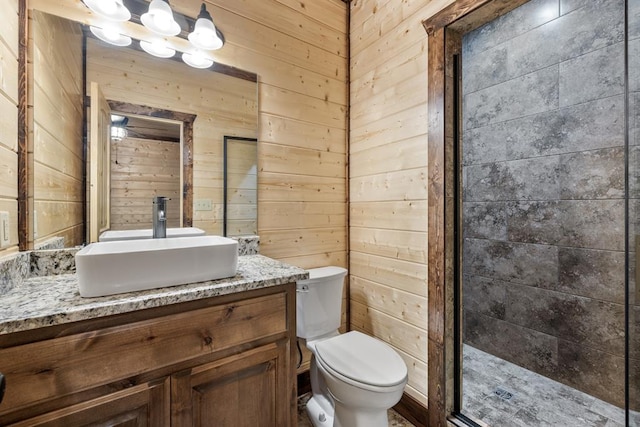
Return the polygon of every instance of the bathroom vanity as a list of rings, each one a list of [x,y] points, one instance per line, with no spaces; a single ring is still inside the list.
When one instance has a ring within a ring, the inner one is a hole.
[[[0,371],[6,375],[7,389],[0,410],[0,425],[59,426],[101,425],[120,426],[295,426],[296,415],[295,359],[295,282],[309,276],[305,271],[259,255],[239,257],[237,276],[232,278],[98,298],[80,298],[75,273],[31,278],[2,295],[3,310],[0,314]]]

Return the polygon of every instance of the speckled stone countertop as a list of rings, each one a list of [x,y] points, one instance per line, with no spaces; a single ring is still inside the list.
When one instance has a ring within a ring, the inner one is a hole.
[[[76,274],[64,274],[29,278],[3,295],[0,305],[0,334],[5,334],[135,311],[143,309],[163,306],[284,284],[307,278],[308,274],[305,270],[259,255],[247,255],[238,258],[238,269],[235,277],[172,287],[92,298],[83,298],[79,294]]]

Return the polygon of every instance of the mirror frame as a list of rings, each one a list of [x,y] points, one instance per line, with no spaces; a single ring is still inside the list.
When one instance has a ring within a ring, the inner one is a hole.
[[[17,156],[18,175],[17,179],[18,225],[18,250],[23,251],[32,250],[34,241],[31,237],[34,231],[34,210],[33,126],[28,113],[29,97],[33,96],[29,84],[33,81],[32,70],[28,63],[29,30],[28,25],[28,9],[37,10],[76,22],[82,25],[84,35],[83,54],[86,58],[86,40],[92,13],[79,2],[79,6],[68,8],[61,8],[58,2],[50,0],[36,0],[28,5],[26,0],[18,0],[18,41],[19,45],[18,60],[18,104],[17,125],[18,129]],[[192,225],[193,207],[193,184],[192,177],[187,188],[187,176],[193,176],[192,171],[188,175],[185,169],[183,189],[183,226]],[[209,71],[219,73],[257,83],[258,74],[225,64],[215,62]],[[86,179],[83,179],[83,201],[85,232],[82,234],[86,236],[86,212],[87,208]],[[184,160],[188,160],[193,168],[193,145],[188,153],[184,147]],[[87,138],[86,129],[83,138],[83,161],[86,166]],[[195,20],[174,11],[174,15],[180,15],[190,26]],[[183,29],[176,39],[187,39],[187,32]],[[140,23],[139,15],[132,13],[132,23]],[[141,51],[135,43],[125,48]],[[183,63],[177,54],[171,60]],[[124,0],[127,5],[133,4],[137,0]],[[191,125],[191,144],[193,144],[193,129]],[[85,95],[86,105],[86,82],[83,82]]]

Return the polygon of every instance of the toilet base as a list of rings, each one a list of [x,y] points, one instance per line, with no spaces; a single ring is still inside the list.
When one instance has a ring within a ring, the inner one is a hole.
[[[386,409],[368,410],[361,408],[357,411],[352,408],[346,407],[338,402],[336,400],[335,405],[335,423],[332,427],[389,427],[388,418]]]
[[[313,395],[308,401],[306,405],[306,411],[308,416],[314,427],[334,427],[334,413],[331,402],[329,402],[323,395]]]

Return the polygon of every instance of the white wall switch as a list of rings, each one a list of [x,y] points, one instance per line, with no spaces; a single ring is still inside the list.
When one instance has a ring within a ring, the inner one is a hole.
[[[194,208],[195,211],[211,211],[212,209],[212,200],[210,199],[199,199],[195,201]]]
[[[0,212],[0,247],[3,248],[9,246],[10,242],[10,224],[9,219],[10,221],[9,213],[5,211],[6,212]]]

